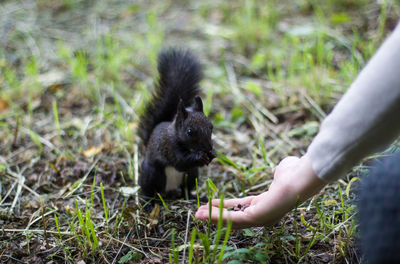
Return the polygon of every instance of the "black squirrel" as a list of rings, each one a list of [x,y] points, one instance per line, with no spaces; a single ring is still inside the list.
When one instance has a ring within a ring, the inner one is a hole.
[[[202,77],[202,69],[196,57],[188,51],[176,49],[162,50],[158,57],[158,69],[159,75],[155,90],[150,101],[145,107],[144,111],[139,120],[138,134],[146,148],[140,172],[139,184],[144,195],[150,197],[154,197],[156,193],[165,194],[180,187],[181,191],[181,197],[184,197],[186,187],[190,197],[190,192],[195,185],[195,180],[198,176],[198,167],[208,165],[216,156],[211,137],[213,128],[212,124],[203,113],[203,104],[199,94],[199,83]]]

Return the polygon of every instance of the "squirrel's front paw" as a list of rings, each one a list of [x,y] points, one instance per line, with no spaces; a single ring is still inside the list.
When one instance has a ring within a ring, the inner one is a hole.
[[[208,165],[210,162],[209,155],[208,157],[207,153],[200,151],[202,152],[197,153],[197,161],[198,161],[200,166]]]
[[[217,156],[216,151],[213,149],[207,153],[209,159],[209,163]]]

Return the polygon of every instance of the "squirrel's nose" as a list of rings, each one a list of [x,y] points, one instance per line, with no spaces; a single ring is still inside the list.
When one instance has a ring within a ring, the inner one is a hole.
[[[215,150],[213,149],[207,153],[208,157],[209,157],[210,161],[216,157],[217,155]]]

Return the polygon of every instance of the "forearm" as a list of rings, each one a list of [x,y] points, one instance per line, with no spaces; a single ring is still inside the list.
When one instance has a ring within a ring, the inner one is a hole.
[[[400,134],[400,25],[385,42],[362,71],[347,92],[323,122],[318,134],[308,149],[308,154],[312,162],[312,166],[318,177],[326,181],[332,181],[343,176],[364,157],[383,148],[392,142]]]

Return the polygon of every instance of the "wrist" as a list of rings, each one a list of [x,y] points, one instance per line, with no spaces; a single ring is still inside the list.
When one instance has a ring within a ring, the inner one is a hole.
[[[298,159],[286,161],[286,164],[279,164],[275,172],[274,180],[270,188],[274,195],[278,196],[282,199],[282,203],[289,207],[293,208],[298,203],[302,203],[320,191],[327,183],[319,178],[313,169],[311,161],[307,154]]]
[[[299,159],[299,165],[295,173],[299,179],[295,183],[295,191],[299,196],[301,202],[303,202],[311,197],[320,191],[327,183],[318,177],[312,166],[311,158],[306,154]]]

